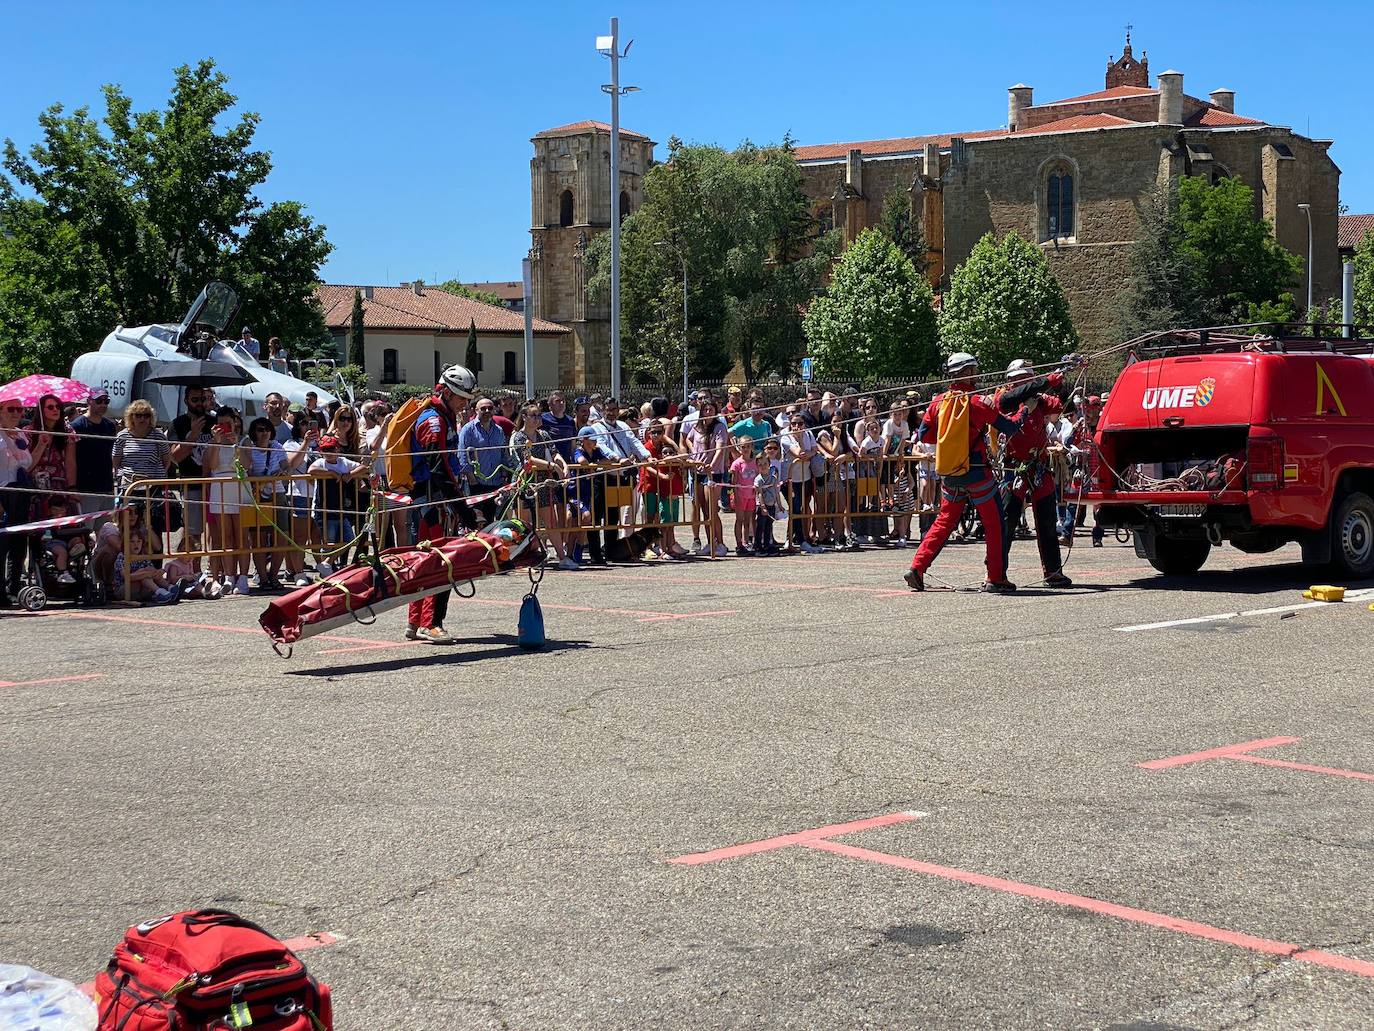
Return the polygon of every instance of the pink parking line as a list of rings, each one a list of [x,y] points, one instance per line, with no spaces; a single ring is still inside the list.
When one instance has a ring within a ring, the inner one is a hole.
[[[1156,770],[1175,767],[1192,763],[1219,759],[1243,762],[1322,775],[1369,781],[1374,781],[1374,774],[1359,771],[1314,765],[1248,754],[1255,750],[1297,743],[1302,739],[1295,737],[1274,737],[1177,756],[1164,758],[1136,764],[1140,768]]]
[[[910,811],[903,811],[779,836],[703,852],[685,855],[667,861],[674,864],[695,865],[759,853],[823,840],[830,837],[915,820],[927,814]]]
[[[1234,755],[1227,758],[1239,761],[1305,772],[1369,781],[1374,781],[1374,774],[1351,770],[1326,767],[1293,762],[1261,756],[1245,755]]]
[[[15,682],[11,681],[0,681],[0,688],[7,688],[31,686],[78,681],[87,681],[104,677],[104,673],[88,673],[90,674],[72,675]]]
[[[549,610],[645,617],[639,622],[654,622],[662,620],[675,620],[714,616],[738,614],[738,610],[720,610],[701,612],[673,613],[649,610],[623,609],[594,606],[581,606],[541,602],[542,607]],[[518,607],[522,602],[499,599],[464,599],[466,604],[472,604],[505,607]]]
[[[1165,769],[1203,761],[1225,758],[1231,758],[1252,750],[1296,743],[1301,739],[1294,737],[1272,737],[1180,755],[1153,760],[1136,764],[1139,768],[1152,769]]]
[[[813,839],[796,843],[806,848],[825,851],[839,855],[1064,906],[1267,954],[1282,956],[1292,960],[1320,965],[1374,979],[1374,963],[1332,953],[1216,927],[1211,925],[1052,889],[880,852],[822,839]]]

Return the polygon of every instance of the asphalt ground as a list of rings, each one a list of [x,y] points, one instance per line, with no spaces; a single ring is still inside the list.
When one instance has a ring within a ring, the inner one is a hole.
[[[1368,1028],[1374,1021],[1374,778],[1368,675],[1374,614],[1365,601],[1295,608],[1314,577],[1291,550],[1259,558],[1222,550],[1195,579],[1168,581],[1111,539],[1100,551],[1081,540],[1066,568],[1079,587],[1004,598],[950,591],[909,594],[900,580],[910,551],[645,565],[548,576],[541,589],[550,647],[526,654],[513,641],[524,575],[488,579],[449,612],[455,647],[403,643],[399,611],[276,658],[256,624],[262,598],[185,603],[174,608],[0,615],[0,956],[82,982],[95,974],[127,924],[186,907],[224,905],[288,937],[326,931],[343,939],[302,957],[333,988],[338,1028],[1130,1028]],[[933,570],[956,585],[980,578],[982,545],[951,545]],[[1034,544],[1017,543],[1011,577],[1034,579]],[[1227,746],[1230,754],[1150,769],[1137,764]],[[770,847],[696,856],[785,834]],[[1207,616],[1226,617],[1128,632],[1118,629]]]

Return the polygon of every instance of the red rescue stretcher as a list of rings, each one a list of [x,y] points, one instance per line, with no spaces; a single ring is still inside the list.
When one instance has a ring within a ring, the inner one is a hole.
[[[520,520],[504,520],[470,534],[383,550],[373,560],[344,567],[325,579],[272,600],[259,620],[279,654],[302,640],[355,622],[366,624],[385,611],[513,569],[540,567],[545,560],[545,549],[536,532]]]

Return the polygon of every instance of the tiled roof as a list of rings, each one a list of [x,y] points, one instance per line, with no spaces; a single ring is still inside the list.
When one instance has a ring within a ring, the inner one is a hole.
[[[1155,95],[1159,92],[1156,88],[1123,85],[1100,91],[1043,104],[1034,105],[1034,107],[1048,107],[1104,100],[1119,99],[1131,97]]]
[[[1209,105],[1186,119],[1185,124],[1191,127],[1220,128],[1250,125],[1265,125],[1262,121],[1245,117]]]
[[[591,120],[586,120],[544,130],[536,134],[535,139],[564,135],[582,133],[593,130],[607,133],[611,133],[611,126],[607,123]],[[620,126],[619,132],[624,137],[648,141],[648,137]]]
[[[1364,238],[1367,234],[1374,231],[1374,214],[1359,214],[1355,215],[1342,215],[1338,217],[1338,247],[1343,250],[1355,248]]]
[[[495,281],[493,282],[481,282],[462,284],[468,288],[475,291],[494,294],[506,301],[517,301],[523,299],[523,283],[519,281]]]
[[[860,149],[866,157],[921,152],[927,143],[935,142],[941,149],[949,149],[952,138],[979,139],[1006,135],[1006,129],[998,129],[959,133],[951,133],[843,143],[836,143],[796,147],[794,152],[796,159],[800,161],[833,159],[846,157],[850,149]]]
[[[1048,132],[1082,130],[1137,124],[1130,120],[1107,114],[1096,113],[1072,116],[1011,134],[1004,129],[988,130],[841,143],[796,147],[795,156],[798,161],[832,160],[846,157],[851,149],[860,149],[865,157],[921,153],[927,143],[934,143],[943,150],[949,149],[953,137],[971,140],[1004,137],[1010,135],[1021,136]]]
[[[1019,136],[1044,133],[1107,128],[1125,125],[1138,125],[1143,123],[1105,113],[1091,113],[1071,116],[1017,131],[1014,135]]]
[[[364,329],[390,329],[465,332],[474,322],[479,333],[523,334],[524,316],[510,310],[450,294],[435,287],[424,287],[418,297],[410,286],[398,287],[373,286],[371,299],[363,298]],[[326,324],[333,330],[346,329],[350,324],[354,293],[366,288],[353,285],[323,284],[315,288],[324,311]],[[562,334],[570,331],[566,327],[540,319],[533,319],[533,329],[536,334]]]

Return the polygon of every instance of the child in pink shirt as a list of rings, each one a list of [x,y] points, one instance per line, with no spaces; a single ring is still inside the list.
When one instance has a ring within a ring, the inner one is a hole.
[[[736,555],[742,557],[754,554],[747,542],[753,541],[755,532],[756,502],[754,482],[758,472],[758,465],[753,456],[754,440],[745,434],[734,439],[740,455],[730,466],[734,491]]]

